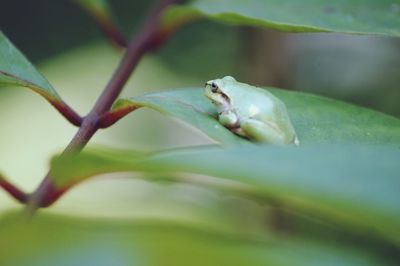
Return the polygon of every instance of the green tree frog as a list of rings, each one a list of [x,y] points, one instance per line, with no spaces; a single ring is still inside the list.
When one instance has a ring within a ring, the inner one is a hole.
[[[266,90],[236,81],[232,76],[227,76],[221,79],[217,79],[206,82],[205,91],[205,95],[218,108],[218,119],[221,124],[236,134],[254,141],[276,144],[293,144],[298,145],[299,141],[296,135],[295,131],[288,114],[285,104],[279,99]]]

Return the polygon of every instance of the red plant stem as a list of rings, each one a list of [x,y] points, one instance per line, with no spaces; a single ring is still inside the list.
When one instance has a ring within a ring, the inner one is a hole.
[[[52,105],[72,124],[78,127],[81,125],[83,118],[78,114],[65,103],[62,101],[57,101],[53,100],[55,101],[49,101],[51,105]]]
[[[159,47],[166,39],[164,38],[159,38],[159,23],[160,16],[163,10],[170,5],[178,2],[178,0],[161,0],[158,5],[149,16],[146,22],[137,36],[130,43],[118,67],[107,85],[99,97],[89,114],[84,118],[78,131],[64,151],[60,156],[72,155],[80,152],[100,127],[100,119],[103,114],[109,111],[113,103],[120,93],[141,58],[147,53]],[[53,203],[68,189],[64,188],[57,188],[53,181],[49,172],[29,199],[26,208],[26,213],[30,215],[34,214],[38,208],[50,206]]]
[[[24,86],[30,88],[43,97],[55,108],[70,122],[74,125],[79,127],[82,121],[82,117],[77,114],[74,110],[63,101],[59,98],[55,98],[45,93],[40,91],[40,88],[39,88],[34,84],[28,81],[24,80],[22,80],[24,83]],[[21,80],[19,77],[18,77],[14,75],[0,70],[0,74],[10,77],[17,80]]]
[[[141,107],[139,106],[128,106],[123,108],[122,108],[111,111],[109,111],[103,114],[101,118],[100,117],[99,126],[101,128],[106,128],[111,126],[121,119],[122,118],[131,112]]]
[[[21,203],[26,203],[28,199],[28,194],[22,191],[11,183],[4,179],[0,177],[0,187],[4,189],[7,192],[14,198]]]
[[[121,32],[113,22],[109,18],[105,18],[101,19],[96,18],[96,20],[98,24],[100,29],[107,38],[112,42],[119,47],[124,47],[128,46],[127,41]]]

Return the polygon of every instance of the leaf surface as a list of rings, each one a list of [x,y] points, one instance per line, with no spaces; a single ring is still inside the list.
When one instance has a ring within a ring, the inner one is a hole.
[[[7,38],[0,30],[0,87],[8,86],[15,87],[26,87],[31,89],[38,93],[51,102],[60,102],[61,100],[59,96],[50,84],[28,60]]]
[[[99,221],[61,216],[50,216],[41,214],[29,223],[22,223],[10,218],[2,219],[2,226],[0,230],[0,247],[2,254],[0,261],[1,265],[20,265],[43,266],[59,264],[66,265],[126,265],[159,266],[170,265],[183,266],[189,264],[195,266],[212,265],[222,265],[243,266],[251,264],[255,266],[278,265],[286,266],[293,265],[307,266],[314,265],[358,265],[362,266],[385,265],[391,260],[376,252],[367,252],[350,244],[316,240],[292,234],[282,235],[268,231],[266,239],[262,240],[236,236],[207,228],[195,226],[178,221],[159,220],[150,218],[125,221]]]
[[[320,143],[355,143],[378,144],[390,144],[400,148],[400,120],[394,117],[353,105],[323,97],[310,94],[268,88],[268,90],[278,97],[285,103],[294,126],[300,140],[301,145]],[[205,96],[202,88],[193,88],[149,94],[132,98],[119,100],[114,107],[115,110],[132,107],[147,107],[182,120],[206,134],[211,138],[225,146],[245,144],[250,142],[235,135],[221,125],[217,120],[217,113],[216,109]]]
[[[355,0],[351,1],[341,0],[326,1],[318,0],[306,0],[302,1],[292,0],[191,0],[186,5],[173,7],[166,14],[164,18],[164,24],[172,24],[177,21],[187,19],[191,17],[205,17],[220,22],[236,25],[246,25],[277,29],[278,30],[294,32],[332,32],[358,34],[371,34],[375,35],[400,36],[400,2],[385,0],[381,1],[373,0]]]
[[[279,147],[264,145],[255,145],[237,146],[229,148],[209,147],[176,150],[140,155],[135,152],[112,150],[97,150],[87,151],[77,157],[53,161],[52,175],[60,186],[76,182],[97,174],[129,171],[167,173],[185,172],[214,176],[229,180],[234,180],[251,187],[251,193],[274,199],[283,205],[304,213],[319,214],[355,227],[367,228],[372,232],[376,232],[400,244],[400,234],[398,229],[400,225],[400,179],[398,175],[400,171],[400,152],[398,147],[370,145],[325,145],[327,144],[295,147]]]
[[[89,13],[92,16],[98,20],[104,23],[109,23],[112,21],[111,16],[112,18],[112,13],[109,4],[107,0],[72,0],[76,3],[83,9]]]

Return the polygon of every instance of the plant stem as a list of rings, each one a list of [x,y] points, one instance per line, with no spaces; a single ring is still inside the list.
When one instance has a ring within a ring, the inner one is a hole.
[[[107,38],[115,45],[119,47],[123,48],[127,46],[127,42],[124,36],[117,26],[116,27],[115,22],[108,18],[103,19],[95,18],[100,29]]]
[[[64,102],[62,101],[50,101],[50,102],[59,112],[61,114],[72,124],[78,127],[82,124],[82,117],[78,114],[69,106]]]
[[[100,127],[100,119],[103,114],[109,111],[113,103],[120,93],[141,58],[147,53],[159,47],[167,38],[160,38],[159,24],[160,16],[165,8],[178,2],[178,0],[161,0],[154,10],[150,14],[146,22],[137,36],[130,42],[120,63],[109,82],[99,97],[94,106],[87,116],[83,118],[81,125],[78,131],[64,151],[60,156],[67,156],[76,154],[80,152]],[[35,191],[30,198],[27,204],[26,213],[30,215],[34,214],[38,208],[48,206],[55,202],[66,190],[66,188],[57,188],[53,181],[49,172]]]
[[[103,128],[107,128],[111,126],[117,122],[122,118],[131,112],[141,107],[139,106],[126,106],[128,107],[121,108],[104,113],[100,119],[99,123],[99,127],[103,129]]]
[[[26,203],[27,199],[28,199],[28,195],[24,192],[11,183],[6,180],[1,176],[0,177],[0,187],[4,189],[7,192],[14,198],[21,203]]]
[[[124,35],[120,30],[113,15],[111,8],[107,3],[107,1],[98,1],[95,3],[91,3],[90,1],[82,0],[75,0],[74,2],[89,14],[97,24],[99,28],[103,33],[106,38],[115,45],[120,48],[124,48],[127,47],[128,43]]]

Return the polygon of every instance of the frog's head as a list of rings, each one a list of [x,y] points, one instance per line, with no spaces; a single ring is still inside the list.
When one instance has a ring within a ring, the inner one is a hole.
[[[212,102],[214,104],[218,106],[229,106],[230,104],[229,89],[232,85],[232,83],[237,83],[237,82],[233,77],[229,76],[225,76],[224,78],[220,79],[211,80],[205,83],[205,96],[209,98]]]

